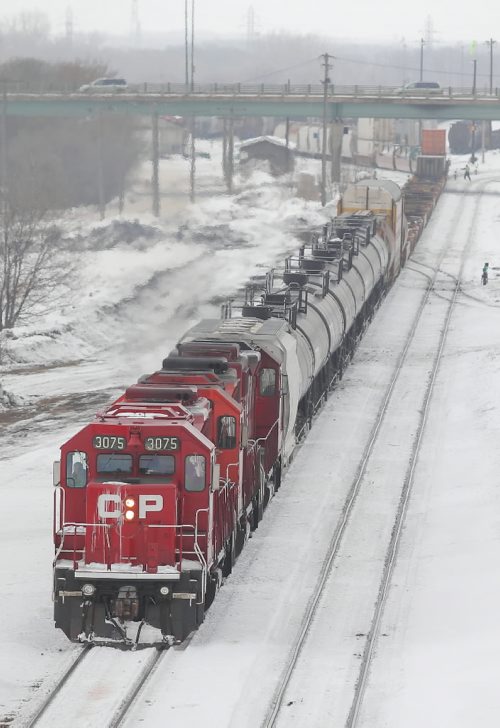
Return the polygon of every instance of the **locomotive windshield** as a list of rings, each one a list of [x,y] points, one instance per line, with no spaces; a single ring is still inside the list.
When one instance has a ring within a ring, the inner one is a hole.
[[[152,475],[156,474],[167,475],[172,475],[175,471],[175,459],[173,456],[159,455],[142,455],[139,459],[139,471],[141,475]]]
[[[132,455],[111,453],[109,454],[99,454],[97,457],[97,473],[132,473]]]

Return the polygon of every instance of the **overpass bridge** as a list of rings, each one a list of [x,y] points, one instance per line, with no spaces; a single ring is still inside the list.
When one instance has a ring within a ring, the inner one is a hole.
[[[425,92],[380,86],[345,86],[329,85],[325,101],[323,85],[277,85],[219,84],[199,85],[187,90],[183,84],[144,84],[127,87],[127,91],[72,93],[56,93],[43,90],[39,93],[3,93],[3,113],[20,116],[43,117],[84,117],[95,114],[110,112],[140,115],[166,115],[190,117],[212,116],[233,118],[254,116],[300,118],[326,118],[330,121],[341,119],[372,118],[429,119],[442,120],[459,119],[480,121],[485,120],[500,120],[500,89],[490,92],[450,87]]]

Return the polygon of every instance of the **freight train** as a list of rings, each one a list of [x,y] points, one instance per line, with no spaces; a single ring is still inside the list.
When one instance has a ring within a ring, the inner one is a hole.
[[[163,361],[160,369],[141,378],[62,446],[60,461],[55,464],[54,542],[55,550],[53,591],[55,624],[72,640],[127,644],[139,643],[142,625],[158,636],[154,643],[181,642],[202,623],[206,610],[252,530],[257,528],[267,502],[280,486],[283,469],[290,463],[297,442],[307,433],[315,413],[343,373],[357,343],[408,254],[408,238],[401,191],[393,182],[372,181],[348,187],[335,217],[261,282],[250,285],[240,307],[224,305],[222,318],[203,320],[188,331]]]
[[[481,122],[463,121],[458,121],[451,124],[448,134],[448,140],[450,152],[454,154],[471,154],[480,150],[483,144],[483,131]],[[491,126],[491,122],[487,121],[484,126],[484,145],[485,149],[495,149],[500,148],[500,129],[493,130]]]

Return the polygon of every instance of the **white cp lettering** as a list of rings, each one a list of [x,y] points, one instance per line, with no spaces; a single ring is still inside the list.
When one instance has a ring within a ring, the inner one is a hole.
[[[163,497],[160,495],[139,495],[139,518],[145,518],[148,512],[157,512],[163,510]]]
[[[119,519],[122,513],[122,498],[117,494],[102,494],[98,496],[97,507],[97,511],[100,518],[109,518]],[[159,495],[139,495],[138,501],[139,505],[139,518],[145,518],[148,512],[160,512],[163,508],[163,496]]]
[[[98,496],[97,506],[97,510],[99,518],[119,518],[121,514],[121,499],[119,495],[115,494],[102,494]],[[114,507],[110,511],[109,506],[114,503]]]

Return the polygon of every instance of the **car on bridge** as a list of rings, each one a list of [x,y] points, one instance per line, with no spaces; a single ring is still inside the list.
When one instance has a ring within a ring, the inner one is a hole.
[[[128,86],[127,81],[123,78],[101,78],[95,80],[89,84],[82,85],[79,89],[79,93],[99,93],[116,92],[124,90],[127,90]]]
[[[432,81],[420,81],[416,82],[411,82],[396,90],[398,94],[410,95],[418,95],[439,94],[443,94],[443,89],[438,82]]]

